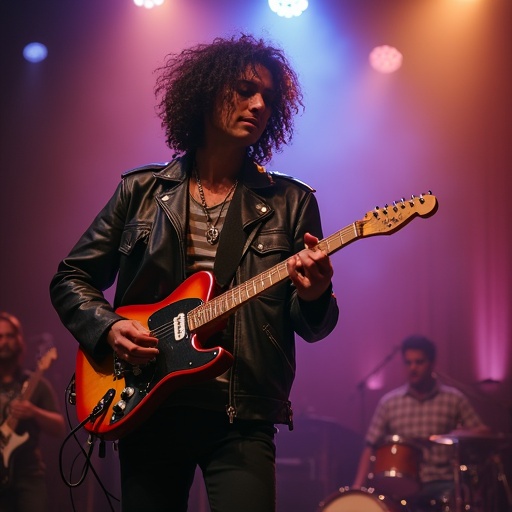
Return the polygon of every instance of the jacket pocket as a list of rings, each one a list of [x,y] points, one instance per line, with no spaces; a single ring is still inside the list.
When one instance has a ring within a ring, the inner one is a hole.
[[[249,277],[258,280],[266,271],[283,262],[291,255],[291,244],[288,234],[282,230],[272,230],[262,231],[251,244],[250,249],[250,255],[247,266]],[[272,283],[269,279],[264,281],[266,289],[260,295],[260,299],[267,297],[272,297],[278,300],[286,300],[288,292],[289,284],[286,279],[284,281]]]
[[[147,223],[132,223],[126,225],[122,234],[118,250],[127,256],[131,254],[139,242],[147,242],[151,228],[151,224]]]
[[[271,230],[261,231],[251,244],[251,249],[258,257],[266,257],[275,254],[279,255],[284,253],[286,256],[290,255],[291,248],[292,246],[291,241],[287,233],[281,230]]]

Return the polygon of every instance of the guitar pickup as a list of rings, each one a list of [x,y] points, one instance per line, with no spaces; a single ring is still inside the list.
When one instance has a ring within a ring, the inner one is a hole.
[[[174,335],[175,341],[179,341],[185,338],[186,334],[186,317],[184,313],[181,313],[173,318]]]

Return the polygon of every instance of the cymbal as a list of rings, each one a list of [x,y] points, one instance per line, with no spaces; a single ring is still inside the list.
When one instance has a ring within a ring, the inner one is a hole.
[[[434,435],[429,436],[429,440],[436,443],[445,445],[462,444],[470,444],[500,446],[504,446],[511,442],[511,437],[502,433],[491,433],[487,432],[483,433],[477,433],[461,430],[455,430],[446,434]]]

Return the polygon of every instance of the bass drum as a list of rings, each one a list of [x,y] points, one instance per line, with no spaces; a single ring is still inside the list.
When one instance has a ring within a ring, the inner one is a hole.
[[[319,504],[321,505],[317,512],[406,512],[405,507],[378,493],[370,493],[364,490],[353,490],[341,489]]]

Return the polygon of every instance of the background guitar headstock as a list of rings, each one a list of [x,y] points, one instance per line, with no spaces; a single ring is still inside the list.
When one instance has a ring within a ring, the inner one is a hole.
[[[53,361],[57,359],[57,351],[56,347],[51,347],[42,354],[39,358],[37,362],[37,368],[42,371],[47,370]]]

